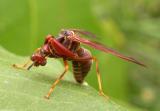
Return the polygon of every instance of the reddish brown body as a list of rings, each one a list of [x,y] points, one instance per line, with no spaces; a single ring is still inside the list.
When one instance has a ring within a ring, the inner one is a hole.
[[[146,66],[144,64],[138,61],[131,57],[125,56],[99,43],[89,40],[82,38],[81,38],[79,34],[84,35],[86,35],[92,37],[96,37],[91,33],[86,31],[74,29],[70,29],[72,30],[65,30],[61,31],[57,38],[54,38],[54,36],[50,35],[47,36],[43,46],[41,48],[37,49],[35,53],[31,56],[31,59],[33,63],[27,68],[28,70],[33,66],[39,66],[39,65],[43,66],[47,63],[46,62],[47,57],[54,58],[63,58],[65,69],[63,73],[60,76],[53,84],[51,88],[46,97],[47,98],[49,98],[50,95],[56,85],[61,80],[68,70],[68,66],[69,68],[67,61],[71,61],[72,62],[73,72],[75,78],[78,83],[83,83],[85,77],[90,70],[93,61],[97,62],[96,63],[96,69],[99,87],[100,94],[104,96],[104,95],[101,84],[101,78],[98,67],[98,62],[96,58],[91,55],[90,51],[82,47],[81,47],[80,43],[84,44],[104,52],[107,53],[109,53],[127,61],[129,61],[137,64],[142,66]],[[13,65],[16,67],[19,67],[15,65]],[[25,67],[27,64],[24,65],[24,66]]]
[[[45,53],[43,52],[47,51],[46,54],[48,54],[49,57],[54,58],[63,58],[67,60],[72,61],[73,71],[74,76],[77,82],[79,83],[83,83],[83,81],[90,69],[92,64],[92,59],[90,59],[83,61],[79,60],[78,62],[78,60],[74,61],[75,60],[70,59],[70,57],[74,57],[77,56],[79,58],[92,58],[92,56],[89,50],[86,49],[81,47],[79,42],[73,41],[70,40],[61,35],[62,36],[57,37],[53,43],[52,44],[48,44],[48,43],[46,40],[44,47],[45,48],[41,48],[40,52]],[[67,50],[68,51],[70,51],[74,54],[70,54],[70,52],[62,53],[57,51],[56,53],[55,48],[56,47],[57,47],[55,43],[56,42],[57,42],[64,46]],[[69,55],[69,59],[68,57]],[[53,44],[55,45],[52,45]],[[34,58],[34,55],[33,56]]]
[[[72,61],[73,71],[74,76],[77,82],[79,83],[83,83],[83,81],[86,76],[90,70],[92,64],[92,60],[90,59],[89,60],[83,61]],[[83,57],[81,58],[88,57],[89,58],[90,56],[90,58],[93,56],[91,54],[87,49],[83,48],[79,48],[76,53],[77,53],[78,57]]]

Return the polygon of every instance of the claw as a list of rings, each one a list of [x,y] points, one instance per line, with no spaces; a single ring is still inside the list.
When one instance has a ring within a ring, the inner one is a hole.
[[[43,97],[46,99],[49,99],[49,96],[47,95]]]
[[[99,95],[105,97],[106,101],[107,100],[110,98],[102,92],[99,92]]]

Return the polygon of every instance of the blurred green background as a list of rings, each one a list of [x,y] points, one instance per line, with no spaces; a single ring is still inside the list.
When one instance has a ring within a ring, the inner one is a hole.
[[[148,70],[139,66],[124,61],[112,56],[90,48],[88,47],[92,52],[99,60],[100,67],[100,71],[103,78],[103,86],[105,93],[119,101],[123,101],[137,107],[144,109],[148,111],[159,111],[160,107],[160,37],[160,0],[44,0],[0,0],[0,44],[8,50],[15,53],[20,55],[27,56],[31,55],[34,50],[38,47],[42,45],[45,37],[48,34],[58,35],[60,29],[74,28],[78,28],[87,30],[92,32],[98,36],[97,40],[102,43],[119,51],[127,55],[131,55],[139,60],[143,61],[148,66]],[[95,63],[91,71],[87,77],[88,83],[97,89],[98,89],[95,67]]]

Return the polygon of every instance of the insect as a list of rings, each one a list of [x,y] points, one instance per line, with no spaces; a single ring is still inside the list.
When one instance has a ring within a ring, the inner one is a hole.
[[[102,89],[101,78],[100,71],[99,73],[98,61],[96,57],[92,56],[92,55],[88,49],[82,47],[81,44],[83,44],[91,47],[98,50],[102,51],[106,53],[109,53],[127,61],[129,61],[137,64],[142,66],[146,66],[144,64],[131,57],[125,56],[116,51],[113,50],[97,42],[92,41],[81,37],[81,35],[89,36],[91,37],[95,37],[95,35],[90,32],[78,29],[69,29],[67,30],[61,30],[59,35],[55,38],[54,36],[50,35],[47,36],[43,45],[35,51],[31,57],[31,60],[30,62],[28,62],[22,66],[21,66],[14,64],[13,66],[17,68],[27,68],[28,70],[33,66],[45,66],[47,62],[47,58],[62,58],[64,63],[64,70],[62,74],[59,77],[52,85],[49,91],[45,97],[45,98],[49,98],[51,94],[54,90],[56,85],[60,82],[68,70],[69,68],[68,61],[71,61],[72,63],[74,77],[77,82],[81,84],[83,83],[84,79],[90,70],[92,63],[95,62],[96,64],[96,71],[98,80],[99,90],[100,95],[105,96],[105,95]],[[32,61],[31,65],[30,63]]]

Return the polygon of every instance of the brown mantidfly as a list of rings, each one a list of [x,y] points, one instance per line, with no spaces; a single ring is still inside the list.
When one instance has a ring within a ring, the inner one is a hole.
[[[131,57],[125,56],[116,51],[113,50],[97,42],[96,42],[86,39],[80,37],[81,35],[85,35],[93,37],[95,37],[95,35],[90,32],[78,29],[70,29],[66,30],[62,30],[56,39],[53,35],[48,35],[45,40],[44,45],[36,50],[35,52],[31,57],[31,61],[32,61],[31,65],[28,66],[29,62],[22,66],[19,66],[15,64],[13,66],[17,68],[26,68],[26,66],[28,70],[33,66],[43,66],[47,63],[46,61],[48,57],[51,58],[62,58],[64,62],[64,67],[65,67],[64,71],[60,76],[53,84],[50,89],[48,93],[48,94],[44,97],[49,98],[55,87],[62,79],[68,70],[69,66],[67,61],[71,61],[72,63],[73,68],[73,72],[75,79],[78,83],[82,84],[88,72],[89,72],[93,61],[96,63],[96,69],[98,81],[99,89],[100,96],[101,95],[106,97],[104,93],[103,92],[101,82],[101,77],[98,66],[98,61],[95,56],[94,58],[91,54],[90,51],[85,48],[81,47],[81,43],[83,44],[91,47],[104,52],[107,53],[109,53],[127,61],[129,61],[145,67],[145,65]]]

